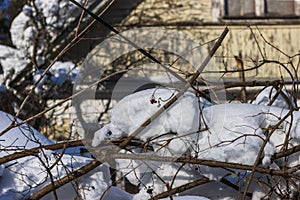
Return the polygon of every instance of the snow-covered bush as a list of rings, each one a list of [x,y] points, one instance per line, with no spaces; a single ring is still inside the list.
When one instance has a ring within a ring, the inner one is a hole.
[[[79,8],[67,0],[51,0],[47,1],[39,0],[31,0],[28,4],[24,6],[22,11],[14,20],[11,25],[10,31],[13,44],[19,49],[24,52],[25,55],[31,56],[35,54],[37,56],[44,56],[47,51],[49,51],[49,47],[52,48],[51,44],[57,37],[60,34],[76,19],[81,12]],[[82,3],[85,1],[80,1],[78,2]]]
[[[38,95],[32,95],[31,99],[33,107],[25,105],[19,115],[22,118],[33,116],[43,110],[48,98],[59,98],[60,93],[66,95],[72,92],[71,86],[79,72],[79,68],[72,61],[56,61],[52,69],[46,72],[45,70],[52,60],[50,53],[61,45],[61,42],[53,42],[63,33],[68,33],[74,31],[68,27],[79,17],[81,10],[69,1],[65,0],[62,1],[58,0],[45,1],[37,0],[31,0],[26,2],[18,15],[13,20],[10,29],[12,43],[10,46],[0,45],[0,65],[2,70],[0,72],[0,94],[10,96],[10,99],[2,98],[0,103],[5,106],[1,109],[11,113],[18,110],[21,103],[32,88],[35,87],[34,92]],[[40,118],[30,123],[40,130],[45,126],[45,117],[41,116]],[[42,75],[45,71],[44,77],[39,81]],[[22,3],[17,5],[23,5]],[[88,2],[93,3],[93,1]]]
[[[9,161],[5,163],[1,160],[0,171],[0,199],[27,199],[38,190],[49,184],[53,181],[57,180],[79,168],[89,163],[93,160],[89,157],[80,156],[79,152],[80,148],[76,148],[53,150],[47,150],[42,148],[43,146],[56,144],[27,124],[23,124],[12,129],[0,136],[0,155],[2,159],[8,158]],[[131,195],[126,193],[115,187],[110,187],[111,184],[109,168],[106,164],[103,164],[87,174],[67,184],[56,190],[57,199],[74,199],[75,197],[83,199],[97,199],[106,191],[104,195],[104,199],[127,199],[131,199]],[[4,112],[0,111],[0,132],[6,129],[12,122],[14,117]],[[28,153],[31,149],[41,147],[39,153],[25,156],[18,159],[10,159],[9,156],[28,149]],[[46,199],[53,199],[53,194],[50,193],[43,198]],[[17,123],[23,122],[18,119]]]
[[[147,158],[141,161],[137,159],[117,159],[118,167],[132,183],[137,185],[141,184],[141,188],[148,187],[152,188],[152,195],[161,193],[167,190],[165,182],[171,182],[176,187],[204,176],[212,180],[219,182],[230,174],[229,180],[239,179],[245,184],[250,172],[239,170],[212,167],[208,165],[181,164],[176,162],[176,158],[184,156],[193,159],[199,159],[240,164],[251,166],[259,159],[258,167],[262,166],[278,170],[284,167],[295,168],[300,162],[299,152],[291,156],[284,163],[282,159],[272,160],[274,154],[280,152],[284,147],[291,148],[300,144],[300,111],[295,111],[291,113],[285,107],[278,103],[274,106],[243,104],[227,104],[213,105],[203,98],[198,99],[193,93],[187,92],[156,119],[152,119],[150,124],[135,137],[143,143],[151,146],[152,150],[145,151],[142,147],[132,148],[128,152],[120,151],[130,155],[150,155],[167,157],[174,156],[174,162],[160,163]],[[156,100],[169,99],[177,93],[176,90],[170,89],[150,89],[132,94],[121,100],[111,111],[111,122],[96,132],[92,144],[96,149],[101,148],[101,144],[107,140],[126,138],[155,113],[165,102],[156,102]],[[236,191],[227,193],[207,193],[211,186],[202,186],[197,195],[202,195],[214,199],[218,197],[223,198],[232,197]],[[260,184],[253,183],[248,191],[256,195],[260,194]],[[290,190],[296,192],[296,188],[288,188],[283,184],[277,186],[281,191],[286,193]],[[263,174],[255,173],[256,179],[264,178]],[[219,183],[218,189],[229,186]],[[239,177],[238,173],[244,173],[244,178]],[[283,101],[279,96],[275,102]],[[93,154],[97,156],[97,149]],[[261,92],[260,98],[264,99]],[[154,97],[156,103],[152,102]]]
[[[17,82],[19,79],[15,80],[16,77],[21,74],[28,77],[41,74],[40,70],[45,69],[46,65],[50,63],[47,57],[49,57],[48,53],[59,44],[54,44],[55,39],[66,30],[71,23],[74,22],[81,12],[79,8],[67,0],[62,1],[58,0],[45,1],[39,0],[31,0],[26,3],[20,13],[16,16],[12,22],[10,29],[12,44],[14,48],[8,46],[0,45],[0,63],[3,68],[3,80],[0,84],[2,93],[7,89],[16,89],[6,87],[12,87],[11,81]],[[55,68],[50,72],[52,73],[50,78],[52,83],[60,85],[66,81],[64,80],[71,79],[72,82],[78,71],[71,62],[60,62],[55,63]],[[42,91],[42,82],[37,87],[36,91]],[[37,77],[34,77],[33,83],[37,82]],[[22,83],[13,83],[19,85]],[[93,1],[88,2],[93,3]]]
[[[258,94],[257,98],[256,96],[255,104],[262,105],[269,105],[286,109],[290,109],[290,105],[292,108],[296,108],[295,98],[284,89],[280,90],[282,91],[276,89],[275,87],[270,86],[265,88]]]
[[[26,123],[0,110],[0,199],[26,199],[30,198],[59,199],[137,199],[161,198],[174,195],[173,199],[240,199],[242,195],[255,199],[299,198],[299,171],[300,115],[296,103],[296,98],[283,89],[278,93],[279,84],[273,87],[267,87],[258,94],[253,104],[226,103],[222,104],[212,103],[202,96],[201,86],[195,85],[187,91],[170,106],[166,108],[167,102],[180,92],[180,89],[163,86],[134,93],[125,97],[110,109],[111,105],[109,99],[105,112],[110,112],[110,123],[93,133],[93,138],[83,146],[82,142],[68,140],[58,143],[46,137]],[[11,32],[13,47],[0,45],[0,95],[5,95],[8,90],[14,99],[6,98],[5,103],[13,104],[14,112],[31,122],[37,119],[37,127],[41,126],[45,111],[50,111],[70,98],[71,94],[50,109],[46,106],[48,98],[54,99],[70,91],[64,86],[73,84],[80,70],[72,61],[56,61],[48,71],[44,71],[52,59],[50,54],[58,45],[57,40],[82,11],[68,0],[29,0],[12,23]],[[84,85],[85,89],[97,85],[98,90],[103,88],[98,79],[90,85]],[[137,194],[129,194],[124,188],[131,184],[136,190]],[[101,69],[114,79],[112,72],[117,73],[119,69]],[[193,72],[183,72],[180,65],[180,77],[191,77]],[[143,123],[143,129],[131,139],[131,134],[140,128]],[[84,109],[95,111],[89,103]],[[121,65],[129,63],[124,55]],[[154,114],[161,109],[165,110],[159,116]],[[126,69],[137,65],[130,63]],[[167,81],[176,82],[170,76]],[[155,82],[155,77],[146,77]],[[35,85],[34,93],[29,93]],[[89,5],[95,1],[89,0]],[[53,120],[51,115],[47,120]],[[122,185],[126,180],[128,185]],[[80,0],[81,5],[86,1]],[[109,77],[97,77],[105,79]]]

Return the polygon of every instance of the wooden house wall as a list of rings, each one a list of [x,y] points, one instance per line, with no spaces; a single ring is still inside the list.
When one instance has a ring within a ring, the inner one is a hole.
[[[229,21],[215,22],[215,17],[216,7],[220,9],[223,4],[215,6],[216,2],[223,2],[214,0],[207,1],[191,0],[144,0],[126,17],[119,23],[114,25],[120,30],[126,30],[138,27],[161,27],[169,29],[173,29],[184,32],[192,38],[196,43],[203,44],[215,39],[219,36],[226,25],[230,27],[230,32],[224,41],[221,48],[217,53],[214,61],[216,68],[224,71],[224,65],[229,69],[236,69],[235,55],[241,55],[244,62],[245,68],[250,68],[255,66],[254,61],[260,61],[264,59],[279,61],[285,63],[292,61],[296,67],[298,61],[289,57],[299,53],[300,48],[299,39],[299,32],[300,24],[294,23],[286,26],[282,21],[279,26],[268,20],[261,20],[259,23],[251,21],[245,21],[245,23],[236,23]],[[279,78],[282,74],[286,79],[290,75],[275,64],[268,64],[257,71],[253,70],[246,73],[246,76],[253,78]],[[126,2],[114,7],[114,9],[120,8],[120,12],[126,10]],[[228,73],[227,77],[237,77],[239,73]],[[206,45],[205,48],[209,49],[211,45]],[[250,29],[247,25],[252,25]],[[255,24],[259,24],[257,27]]]

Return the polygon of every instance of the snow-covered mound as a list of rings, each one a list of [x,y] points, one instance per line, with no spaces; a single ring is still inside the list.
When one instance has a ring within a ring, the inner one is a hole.
[[[267,136],[278,123],[280,124],[272,134],[264,149],[262,164],[269,165],[271,156],[282,148],[287,135],[289,132],[289,147],[299,144],[300,138],[300,112],[296,111],[289,115],[289,110],[283,110],[282,108],[256,105],[246,104],[223,104],[219,105],[215,105],[204,109],[205,121],[210,130],[203,132],[198,142],[200,148],[199,157],[221,161],[225,161],[241,163],[251,165],[254,163],[259,151]],[[286,116],[288,116],[282,123],[279,121]],[[294,117],[291,122],[291,115]]]
[[[286,100],[281,93],[275,98],[275,96],[278,92],[277,91],[273,86],[271,86],[264,88],[258,95],[254,103],[260,105],[264,105],[268,106],[272,101],[272,105],[270,106],[280,107],[285,109],[289,109],[289,103],[294,109],[296,106],[295,101],[293,97],[284,89],[281,90],[281,91],[287,98]],[[274,101],[273,99],[274,97]]]
[[[50,176],[46,169],[46,168],[51,169],[51,173],[54,179],[60,178],[92,161],[93,159],[81,156],[65,154],[60,157],[59,151],[53,151],[42,149],[38,156],[29,156],[8,162],[0,165],[0,199],[26,199],[32,194],[50,183]],[[132,199],[133,196],[115,187],[111,187],[110,173],[107,165],[103,164],[92,171],[76,180],[76,183],[69,183],[56,190],[59,199],[72,199],[76,198],[85,199],[99,199],[107,189],[103,199],[110,200],[117,200],[122,199],[127,200]],[[2,157],[20,151],[44,145],[54,144],[54,142],[46,138],[40,133],[25,123],[24,125],[10,130],[0,137],[0,157]],[[13,117],[5,112],[0,111],[0,132],[7,128],[11,124]],[[50,193],[42,199],[53,199],[53,194]],[[60,159],[58,163],[56,159]],[[21,122],[19,119],[17,122]]]
[[[200,196],[175,196],[173,197],[172,198],[172,199],[177,200],[208,200],[210,199]],[[142,190],[142,192],[138,194],[135,195],[132,200],[146,200],[151,199],[151,196],[144,190]],[[159,199],[162,200],[168,200],[170,199],[168,196],[167,198]]]
[[[53,84],[62,85],[66,80],[70,80],[73,82],[75,81],[76,77],[79,73],[79,67],[76,67],[75,64],[69,61],[70,62],[64,62],[58,61],[54,63],[50,70],[51,74],[53,74],[53,76],[51,78],[51,83]]]
[[[11,47],[0,45],[0,93],[5,93],[9,83],[24,69],[29,65],[29,60],[21,50],[15,49]],[[79,66],[75,66],[75,64],[69,61],[67,62],[58,61],[53,64],[49,72],[37,85],[35,92],[38,93],[44,90],[46,87],[44,88],[45,81],[50,78],[49,82],[53,85],[62,85],[66,80],[70,80],[73,84],[80,71]],[[39,69],[33,73],[33,84],[36,84],[44,70],[45,69]]]
[[[197,155],[201,158],[213,159],[213,160],[234,162],[252,165],[253,164],[267,134],[267,130],[276,125],[290,111],[281,109],[283,108],[246,104],[224,104],[211,106],[205,99],[200,98],[200,101],[192,92],[186,92],[171,108],[167,110],[142,131],[137,138],[147,141],[152,138],[158,138],[156,141],[173,138],[167,146],[173,153],[175,152],[179,155],[185,154],[188,148],[199,149]],[[126,137],[136,129],[146,120],[152,116],[159,108],[158,103],[152,104],[151,101],[155,96],[155,101],[159,99],[167,100],[173,96],[177,91],[170,89],[149,89],[129,95],[120,101],[113,109],[111,113],[111,122],[96,132],[92,144],[93,146],[97,146],[105,139]],[[283,142],[290,125],[292,126],[290,132],[290,144],[296,144],[300,138],[300,114],[297,110],[293,112],[293,123],[291,123],[291,116],[287,118],[272,135],[271,140],[266,143],[263,156],[263,164],[270,165],[270,157],[283,146]],[[174,133],[163,137],[158,137],[167,133]],[[208,130],[202,131],[198,131],[202,128],[208,128]],[[202,112],[200,107],[204,108]],[[160,106],[164,105],[163,101]]]
[[[0,156],[4,156],[10,154],[11,154],[19,150],[29,149],[31,148],[38,147],[42,145],[54,144],[54,142],[50,140],[33,128],[27,124],[23,124],[23,125],[11,129],[7,132],[4,134],[0,136]],[[1,132],[11,125],[12,121],[15,120],[13,116],[2,111],[0,111],[0,132]],[[18,118],[17,123],[22,122]]]
[[[68,0],[50,0],[46,1],[42,0],[34,0],[27,3],[19,14],[13,19],[10,29],[12,42],[15,48],[13,48],[6,46],[0,45],[0,63],[3,69],[3,75],[0,74],[0,92],[4,94],[10,81],[14,79],[16,75],[26,67],[33,67],[29,65],[31,59],[35,59],[37,66],[34,67],[40,67],[44,65],[46,60],[45,56],[51,46],[54,40],[80,15],[81,11],[82,10]],[[67,79],[73,81],[78,73],[79,68],[75,68],[73,63],[69,62],[61,62],[57,61],[51,73],[53,74],[50,78],[52,84],[62,85]],[[35,76],[33,82],[37,80],[40,75],[40,71],[36,71],[32,73]],[[41,82],[35,91],[38,93],[42,91],[43,87],[43,82]],[[84,0],[77,1],[83,5]],[[90,5],[95,1],[89,1],[88,5]],[[31,58],[34,54],[35,58]]]
[[[42,69],[38,70],[34,72],[33,79],[33,84],[36,84],[35,92],[38,93],[42,92],[47,89],[47,85],[45,85],[46,80],[49,79],[51,84],[52,85],[56,85],[60,86],[66,82],[68,80],[72,82],[73,83],[80,72],[80,68],[73,63],[69,61],[65,62],[60,61],[56,61],[52,66],[47,74],[43,77],[39,83],[37,83],[41,76],[44,72],[46,70]]]
[[[290,110],[284,109],[280,107],[249,104],[228,104],[212,105],[204,99],[196,97],[192,92],[186,92],[177,102],[156,119],[143,131],[137,137],[145,142],[150,141],[154,151],[148,151],[149,154],[171,156],[181,156],[187,153],[196,158],[244,164],[253,165],[258,155],[262,162],[258,165],[273,168],[279,168],[285,165],[292,167],[300,163],[299,153],[290,156],[286,163],[280,160],[271,161],[271,156],[282,149],[288,140],[287,148],[300,144],[300,111],[295,111],[289,114]],[[177,91],[170,89],[150,89],[129,95],[120,101],[111,111],[111,122],[96,132],[91,145],[95,146],[100,145],[103,140],[108,139],[126,137],[136,129],[143,122],[147,119],[159,108],[158,99],[168,100]],[[182,166],[178,163],[161,163],[150,161],[145,165],[144,161],[119,159],[117,162],[120,169],[133,184],[142,183],[148,187],[152,187],[155,194],[166,190],[164,183],[159,180],[162,179],[167,182],[172,182],[174,174],[178,173],[173,186],[178,186],[204,176],[217,181],[228,175],[228,171],[221,168],[214,168],[202,165],[198,166],[188,165]],[[223,196],[230,195],[220,191],[220,193],[209,193],[208,197],[215,198],[219,195]],[[201,192],[209,190],[209,187],[202,186]],[[265,142],[265,146],[261,155],[258,154]],[[131,150],[130,154],[139,152],[139,150]],[[266,141],[268,134],[272,134],[270,139]],[[220,184],[219,189],[224,189],[224,185]],[[161,101],[160,106],[164,105],[165,101]],[[155,171],[155,175],[151,175],[151,171]],[[251,191],[256,191],[253,186]]]
[[[42,161],[36,157],[27,157],[19,159],[10,167],[10,163],[5,164],[5,168],[0,179],[6,181],[1,181],[0,186],[0,199],[26,199],[33,193],[50,183],[49,175],[46,170],[45,165],[49,167],[55,163],[58,155],[56,155],[51,151],[44,151],[39,154],[39,157],[43,159]],[[74,187],[71,183],[65,185],[56,191],[59,199],[73,199],[77,197],[89,199],[99,199],[104,191],[111,185],[109,170],[108,166],[102,165],[86,175],[83,176],[77,180],[78,188]],[[92,159],[79,156],[74,156],[65,154],[60,161],[51,171],[54,178],[58,178],[64,176],[69,172],[74,170],[92,161]],[[118,191],[112,194],[109,191],[109,195],[113,197],[119,194],[119,196],[123,195],[125,199],[130,199],[130,194],[124,195],[125,192],[122,192],[118,190]],[[53,194],[49,193],[44,199],[53,199]],[[110,199],[109,197],[104,199]],[[111,199],[117,199],[116,197]]]
[[[95,134],[92,145],[95,146],[99,145],[105,138],[118,138],[127,136],[140,126],[145,121],[149,118],[171,98],[178,92],[173,89],[148,89],[135,93],[124,98],[114,107],[111,113],[111,123],[98,130]],[[191,92],[186,92],[183,96],[176,101],[171,107],[161,114],[158,118],[153,120],[150,125],[145,128],[137,137],[143,140],[145,140],[159,136],[168,133],[176,133],[177,135],[182,135],[193,132],[197,132],[200,127],[199,120],[199,109],[201,109],[212,104],[203,98],[197,98],[196,95]],[[171,142],[169,145],[170,149],[177,151],[179,147],[178,145],[182,146],[186,146],[184,139],[175,143]]]

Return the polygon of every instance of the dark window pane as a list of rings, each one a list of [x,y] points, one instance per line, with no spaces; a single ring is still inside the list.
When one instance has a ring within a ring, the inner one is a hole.
[[[228,16],[253,16],[255,13],[255,5],[254,0],[225,0],[225,12],[227,15]]]
[[[295,15],[295,9],[294,0],[267,0],[266,3],[267,3],[266,8],[266,15],[269,16],[288,16]]]
[[[243,3],[243,12],[242,14],[246,16],[254,16],[255,14],[255,4],[254,0],[244,0]]]
[[[240,12],[241,8],[240,0],[227,0],[228,7],[227,5],[228,11],[228,16],[240,16]]]

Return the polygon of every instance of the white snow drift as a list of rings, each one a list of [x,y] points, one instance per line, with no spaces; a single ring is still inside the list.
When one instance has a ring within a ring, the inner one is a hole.
[[[54,179],[58,179],[79,168],[91,162],[93,159],[86,157],[74,155],[78,153],[73,149],[69,151],[67,148],[66,152],[72,152],[72,154],[64,154],[59,162],[56,163],[60,155],[60,151],[53,151],[42,149],[38,156],[29,156],[7,162],[1,165],[0,166],[0,199],[4,199],[8,200],[13,199],[26,199],[32,194],[40,189],[50,183],[49,173],[47,172],[46,167],[50,167],[54,164],[56,165],[50,169]],[[103,164],[87,174],[79,178],[76,183],[74,182],[69,183],[60,188],[56,191],[59,199],[72,199],[76,198],[85,199],[99,199],[107,189],[103,199],[110,200],[125,199],[123,200],[131,199],[133,196],[115,187],[111,187],[110,173],[107,165]],[[26,124],[12,129],[11,129],[0,137],[0,155],[1,157],[9,155],[19,151],[45,145],[54,144],[54,142],[48,139],[33,128]],[[14,117],[1,111],[0,112],[0,132],[6,129],[11,123]],[[50,193],[42,199],[53,199],[53,194]],[[18,118],[17,122],[22,122]]]
[[[228,104],[212,105],[203,98],[198,99],[195,95],[190,92],[186,92],[176,103],[164,112],[140,133],[137,137],[145,142],[150,140],[155,152],[147,152],[150,154],[172,156],[180,156],[190,152],[191,156],[203,159],[237,163],[249,165],[253,165],[264,142],[266,142],[266,145],[261,156],[262,162],[260,165],[267,167],[276,168],[282,167],[283,163],[281,160],[270,161],[273,154],[282,149],[287,136],[289,140],[288,148],[300,144],[300,112],[287,110],[285,99],[280,96],[275,100],[275,105],[271,106],[248,104]],[[119,138],[128,136],[165,103],[165,101],[158,102],[159,99],[168,100],[177,92],[172,89],[151,89],[139,92],[128,96],[123,99],[115,106],[111,112],[111,122],[96,132],[92,144],[94,146],[101,145],[101,142],[106,139]],[[141,162],[134,160],[117,160],[121,169],[125,173],[129,173],[127,177],[131,182],[135,184],[142,180],[144,185],[150,185],[154,188],[154,192],[160,192],[165,190],[164,184],[157,178],[153,185],[154,176],[149,175],[149,170],[143,172],[146,168]],[[181,169],[174,184],[177,185],[188,182],[202,175],[208,176],[211,180],[219,180],[228,174],[228,171],[218,168],[214,168],[202,166],[198,167],[186,166]],[[158,163],[149,161],[147,166],[151,168],[150,171],[154,171],[165,180],[176,173],[180,166],[176,163],[170,164]],[[300,163],[299,153],[290,157],[287,164],[291,167]],[[266,103],[271,98],[264,98],[263,95],[269,95],[270,88],[266,88],[259,97]],[[272,134],[269,140],[265,141],[268,134]],[[273,133],[270,131],[279,124]],[[214,194],[211,193],[210,197],[213,198]],[[130,170],[135,171],[130,174]],[[261,104],[262,100],[257,103]],[[253,192],[257,191],[252,188]],[[283,122],[279,122],[284,118]]]

